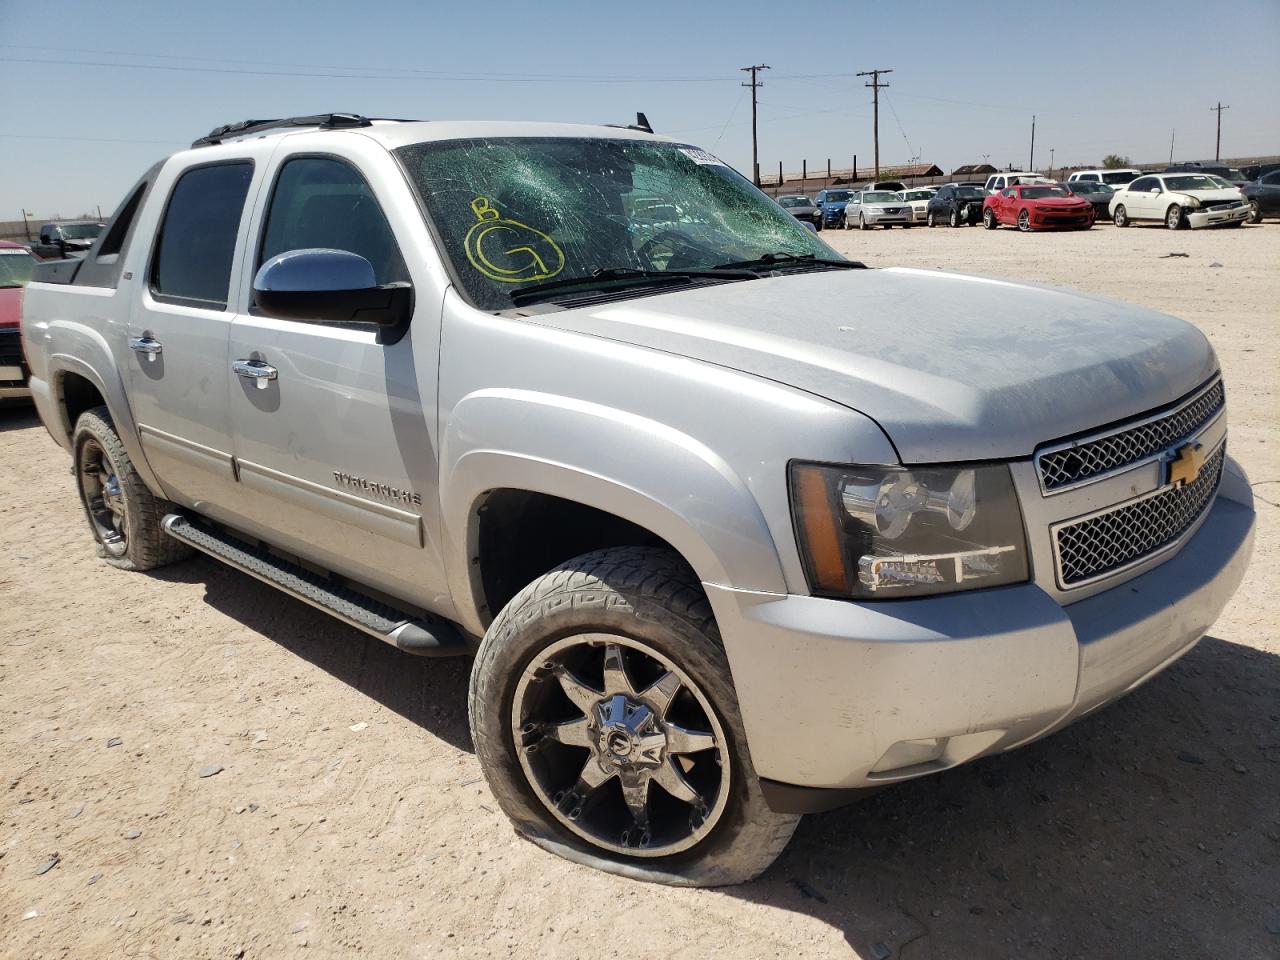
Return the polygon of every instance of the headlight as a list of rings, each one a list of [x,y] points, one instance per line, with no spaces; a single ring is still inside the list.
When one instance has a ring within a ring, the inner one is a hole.
[[[1029,575],[1026,544],[1020,509],[1008,467],[1002,464],[948,467],[836,466],[793,462],[790,476],[792,511],[800,549],[811,591],[816,595],[862,599],[885,599],[952,592],[1026,581]]]
[[[1195,209],[1201,207],[1201,203],[1196,197],[1188,197],[1184,205],[1188,208]]]

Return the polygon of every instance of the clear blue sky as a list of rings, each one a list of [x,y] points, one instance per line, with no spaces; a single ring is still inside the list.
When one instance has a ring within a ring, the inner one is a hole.
[[[760,108],[761,169],[847,163],[856,151],[860,167],[871,162],[871,94],[852,73],[876,67],[894,68],[881,103],[882,163],[905,162],[915,155],[948,169],[964,162],[1027,163],[1031,116],[1037,114],[1036,163],[1094,163],[1113,151],[1143,162],[1166,159],[1174,127],[1177,159],[1212,158],[1216,101],[1231,105],[1223,116],[1223,156],[1280,153],[1280,0],[1127,4],[1092,2],[1042,4],[805,2],[482,2],[169,0],[160,4],[137,0],[0,0],[0,220],[19,218],[23,206],[40,216],[113,208],[126,188],[150,163],[225,121],[335,111],[429,119],[483,118],[626,122],[641,108],[658,130],[706,146],[746,173],[750,164],[750,103],[738,67],[767,62]]]

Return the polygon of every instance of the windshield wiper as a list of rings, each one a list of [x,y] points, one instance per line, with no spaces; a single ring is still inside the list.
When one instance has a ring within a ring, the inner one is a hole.
[[[731,280],[735,279],[744,280],[756,279],[756,275],[746,270],[728,271],[719,267],[708,270],[650,270],[615,267],[598,269],[586,275],[542,282],[518,289],[510,294],[512,302],[517,306],[525,305],[550,292],[575,289],[599,289],[615,281],[648,281],[669,284],[685,282],[698,279]]]
[[[773,252],[748,260],[732,261],[717,265],[714,270],[749,270],[770,269],[779,267],[806,266],[812,265],[845,269],[864,269],[866,265],[858,261],[843,260],[820,258],[812,254],[796,254],[785,252]]]

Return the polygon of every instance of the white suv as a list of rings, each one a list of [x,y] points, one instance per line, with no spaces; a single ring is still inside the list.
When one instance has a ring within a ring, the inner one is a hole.
[[[1075,171],[1069,175],[1067,183],[1080,181],[1106,184],[1117,190],[1123,187],[1142,175],[1142,171],[1134,168],[1119,168],[1115,169],[1103,169],[1081,170]]]
[[[985,188],[989,193],[994,194],[1017,184],[1042,182],[1049,183],[1053,181],[1042,175],[1031,172],[1012,171],[989,176],[985,184]]]

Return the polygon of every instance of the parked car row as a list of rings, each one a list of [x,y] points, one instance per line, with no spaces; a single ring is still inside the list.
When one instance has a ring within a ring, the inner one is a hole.
[[[1011,171],[991,175],[983,184],[974,181],[908,188],[896,181],[874,181],[857,188],[824,189],[813,200],[804,195],[781,196],[777,202],[799,220],[816,228],[909,227],[916,224],[961,226],[983,222],[990,230],[1006,224],[1025,230],[1070,228],[1087,229],[1100,220],[1113,220],[1121,227],[1140,220],[1163,220],[1170,229],[1259,222],[1266,217],[1280,216],[1280,164],[1259,164],[1240,170],[1213,163],[1171,164],[1163,174],[1146,174],[1135,168],[1076,170],[1060,183],[1030,171]]]

